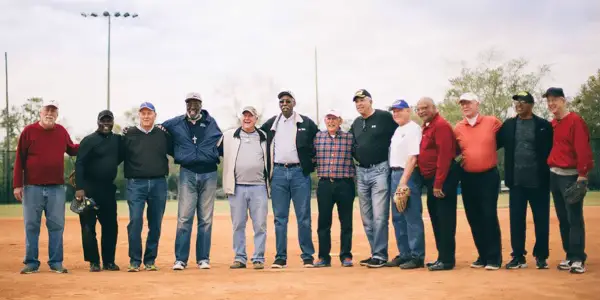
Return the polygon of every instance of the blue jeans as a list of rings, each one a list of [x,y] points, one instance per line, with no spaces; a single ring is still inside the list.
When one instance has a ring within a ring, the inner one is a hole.
[[[49,242],[48,249],[49,255],[48,266],[56,268],[62,266],[63,260],[63,236],[65,220],[65,190],[63,185],[50,185],[46,186],[36,185],[26,185],[23,189],[23,212],[26,240],[26,251],[23,263],[28,266],[36,268],[40,267],[39,254],[39,240],[42,212],[44,212],[46,217],[46,225],[49,237]]]
[[[217,184],[217,171],[201,174],[195,173],[182,167],[180,168],[179,187],[178,216],[175,245],[175,251],[176,261],[187,263],[189,257],[192,228],[196,212],[198,217],[196,243],[196,263],[204,262],[209,263],[209,257],[211,245],[211,238],[214,206]]]
[[[293,201],[298,227],[298,232],[299,244],[302,252],[301,259],[312,259],[315,252],[312,239],[311,218],[311,177],[304,175],[301,167],[297,166],[288,168],[278,165],[274,166],[271,184],[271,192],[276,238],[276,259],[280,259],[287,260],[287,228],[290,206],[290,202]]]
[[[414,169],[408,181],[407,185],[411,191],[407,206],[404,212],[400,213],[397,209],[395,204],[391,200],[392,212],[392,221],[395,231],[396,241],[400,258],[425,260],[424,224],[422,217],[422,201],[421,197],[422,181],[421,176],[418,169]],[[392,199],[405,170],[401,169],[399,170],[392,170],[391,176],[390,197]]]
[[[247,263],[246,244],[246,225],[249,212],[252,221],[254,232],[254,253],[252,258],[252,262],[265,262],[265,258],[266,236],[268,207],[267,190],[265,185],[235,185],[235,195],[228,195],[231,211],[231,215],[233,231],[233,249],[235,253],[234,260],[245,264]]]
[[[158,252],[162,221],[165,209],[167,197],[167,183],[165,178],[157,178],[155,179],[127,179],[127,194],[130,220],[127,227],[128,231],[129,252],[130,262],[133,265],[139,265],[142,261],[142,241],[141,236],[143,224],[143,216],[146,202],[148,206],[146,214],[148,221],[148,235],[146,241],[146,247],[143,258],[144,264],[151,264],[155,263]]]
[[[361,216],[366,235],[370,245],[372,258],[388,261],[388,225],[390,201],[389,184],[390,180],[390,169],[387,161],[385,161],[369,168],[357,167],[357,192],[359,200]]]

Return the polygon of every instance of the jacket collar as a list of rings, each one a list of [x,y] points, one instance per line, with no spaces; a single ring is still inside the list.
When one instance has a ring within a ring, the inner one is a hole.
[[[207,123],[207,124],[212,122],[215,120],[210,115],[207,110],[203,109],[201,110],[202,118],[197,121],[200,121],[202,123]],[[176,120],[180,122],[184,122],[187,121],[187,114],[184,114],[177,117],[176,116]]]
[[[266,141],[266,137],[264,133],[259,129],[255,127],[256,132],[259,134],[260,140],[262,142]],[[242,129],[242,127],[240,127],[234,132],[233,137],[239,139],[240,137],[240,133]]]
[[[271,131],[275,131],[278,123],[281,117],[283,117],[282,113],[280,113],[276,118],[273,123],[272,128],[271,126]],[[298,113],[294,111],[292,117],[295,118],[296,123],[302,123],[303,121],[303,120],[302,116]]]

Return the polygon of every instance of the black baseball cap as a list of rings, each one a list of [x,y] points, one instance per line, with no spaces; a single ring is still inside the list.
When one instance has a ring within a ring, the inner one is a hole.
[[[361,89],[357,91],[356,91],[354,95],[353,100],[354,102],[356,99],[357,98],[363,98],[367,97],[372,98],[371,94],[365,89]]]
[[[533,103],[535,102],[533,97],[530,93],[526,91],[522,91],[517,94],[513,95],[512,98],[514,100],[523,101],[527,103]]]
[[[551,87],[547,89],[547,91],[543,94],[543,98],[547,98],[548,96],[561,97],[566,97],[562,88],[555,87]]]
[[[109,118],[114,119],[114,117],[113,113],[109,110],[102,110],[98,115],[98,120],[100,120],[105,117],[111,117]]]
[[[280,99],[284,96],[288,96],[292,98],[292,99],[296,99],[295,98],[292,92],[287,90],[285,91],[283,91],[278,94],[278,99]]]

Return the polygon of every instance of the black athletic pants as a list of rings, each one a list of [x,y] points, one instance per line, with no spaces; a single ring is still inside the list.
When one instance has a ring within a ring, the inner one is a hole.
[[[85,261],[92,263],[100,263],[100,259],[96,234],[96,221],[99,220],[101,227],[101,236],[102,260],[103,264],[114,263],[118,230],[117,216],[116,191],[116,186],[112,182],[108,183],[95,183],[85,190],[86,197],[93,198],[99,206],[99,210],[95,211],[90,210],[79,215],[82,232],[82,241]]]
[[[540,259],[547,259],[549,255],[549,225],[550,203],[550,193],[548,187],[538,188],[529,188],[517,186],[512,186],[509,191],[509,203],[510,221],[511,241],[512,251],[511,256],[516,257],[524,256],[528,253],[525,248],[526,234],[526,226],[527,204],[530,203],[535,229],[535,235],[536,241],[533,250],[533,256]]]

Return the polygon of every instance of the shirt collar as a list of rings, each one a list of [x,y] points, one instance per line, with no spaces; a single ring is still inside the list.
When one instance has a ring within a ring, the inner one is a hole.
[[[138,124],[138,125],[135,126],[141,131],[147,134],[151,132],[154,128],[154,126],[149,130],[147,131]]]
[[[471,118],[464,118],[468,121],[466,122],[473,127],[477,124],[479,120],[479,116],[481,115],[477,114],[475,117]]]

